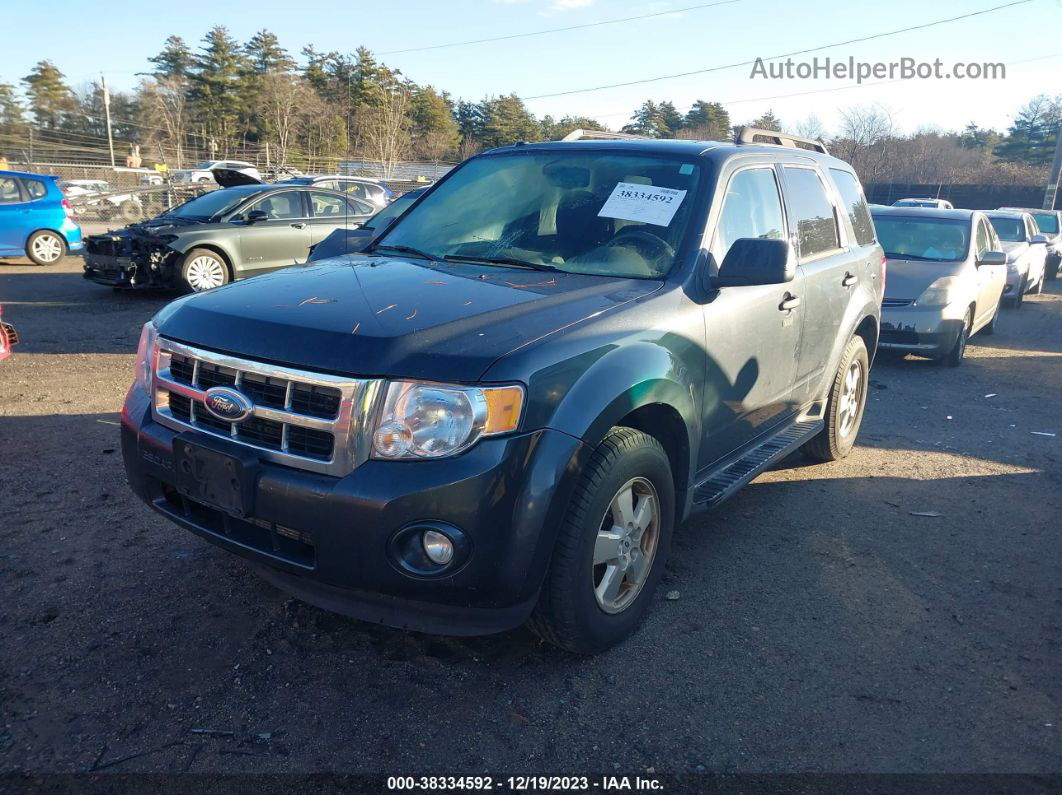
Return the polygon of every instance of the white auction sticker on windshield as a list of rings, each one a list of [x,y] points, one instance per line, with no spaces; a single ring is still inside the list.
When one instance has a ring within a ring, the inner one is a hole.
[[[619,182],[599,212],[597,216],[645,223],[665,227],[669,225],[686,195],[686,191],[632,183]]]

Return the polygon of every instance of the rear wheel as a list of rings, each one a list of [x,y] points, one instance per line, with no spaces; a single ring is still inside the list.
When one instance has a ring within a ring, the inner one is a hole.
[[[127,200],[122,202],[119,208],[119,212],[123,220],[130,222],[134,222],[140,219],[141,215],[141,208],[137,203],[131,200]]]
[[[1016,297],[1011,301],[1011,308],[1018,310],[1022,308],[1024,301],[1024,292],[1022,289],[1018,289]]]
[[[40,230],[29,237],[26,247],[26,254],[35,264],[45,266],[55,264],[61,260],[66,252],[66,244],[64,239],[57,233],[47,230]]]
[[[855,336],[850,340],[844,352],[828,397],[825,413],[825,427],[814,437],[803,445],[803,449],[810,457],[826,462],[845,458],[854,446],[864,413],[869,372],[869,361],[866,346],[861,337]]]
[[[668,456],[656,439],[632,428],[614,427],[594,453],[582,477],[560,531],[547,576],[530,622],[530,628],[546,641],[572,652],[587,654],[603,651],[632,634],[644,616],[663,572],[674,523],[675,507],[674,485]]]
[[[202,292],[222,286],[229,282],[229,272],[226,264],[219,254],[211,250],[203,248],[194,248],[186,254],[181,269],[181,280],[185,288],[193,292]]]

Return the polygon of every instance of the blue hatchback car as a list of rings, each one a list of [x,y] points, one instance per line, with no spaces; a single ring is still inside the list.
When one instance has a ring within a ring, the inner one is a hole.
[[[26,256],[39,265],[51,265],[61,260],[65,254],[82,250],[82,231],[74,221],[72,208],[59,189],[54,176],[0,170],[0,257]]]

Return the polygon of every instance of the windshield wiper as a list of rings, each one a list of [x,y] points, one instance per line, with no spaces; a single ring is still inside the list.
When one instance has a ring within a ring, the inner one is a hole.
[[[552,265],[524,260],[512,257],[496,257],[461,255],[445,255],[443,259],[448,261],[517,267],[543,271],[557,271],[561,269]]]
[[[410,254],[431,261],[437,261],[437,257],[419,249],[414,247],[403,245],[382,244],[372,246],[367,249],[365,253],[372,253],[383,250],[387,250],[402,254]]]

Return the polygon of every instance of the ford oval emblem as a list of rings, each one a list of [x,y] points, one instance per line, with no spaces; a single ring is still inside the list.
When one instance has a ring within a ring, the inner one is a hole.
[[[253,405],[247,397],[237,390],[229,387],[214,387],[206,391],[204,402],[206,409],[214,416],[221,420],[232,423],[238,423],[248,418],[253,410]]]

